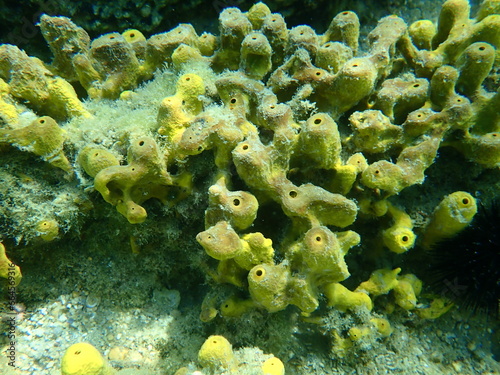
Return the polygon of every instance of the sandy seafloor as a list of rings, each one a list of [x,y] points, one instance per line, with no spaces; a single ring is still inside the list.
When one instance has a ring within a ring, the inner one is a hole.
[[[26,308],[17,315],[16,370],[11,370],[4,361],[0,366],[0,374],[58,374],[61,357],[67,347],[76,342],[91,342],[107,357],[116,369],[140,369],[144,372],[122,372],[132,374],[173,374],[177,368],[196,362],[198,348],[209,334],[223,334],[232,342],[239,358],[250,363],[263,359],[262,351],[247,344],[254,341],[266,354],[271,352],[280,357],[286,365],[286,374],[500,374],[500,364],[492,358],[492,349],[498,354],[498,321],[483,314],[475,314],[456,308],[437,320],[422,320],[410,312],[399,311],[388,316],[395,332],[388,338],[354,347],[343,359],[331,353],[328,342],[319,335],[314,324],[302,322],[297,310],[292,308],[272,315],[257,311],[234,320],[218,318],[207,324],[199,320],[199,306],[202,296],[193,290],[193,295],[180,294],[174,289],[169,289],[150,276],[148,270],[156,261],[160,267],[165,258],[158,261],[153,251],[145,254],[133,254],[127,249],[117,249],[114,255],[96,254],[82,242],[80,248],[59,246],[53,248],[62,265],[53,268],[50,276],[43,270],[51,264],[42,260],[28,274],[23,281],[24,295],[37,292],[40,296],[48,296],[26,304]],[[324,314],[328,323],[338,327],[343,324],[352,324],[354,317],[333,311]],[[94,290],[104,291],[95,295]]]
[[[60,373],[60,360],[67,347],[76,342],[92,342],[120,374],[172,374],[183,365],[194,371],[198,349],[209,334],[222,334],[232,342],[238,361],[248,363],[248,373],[258,374],[258,365],[270,352],[279,357],[285,364],[287,374],[500,374],[500,340],[498,319],[482,313],[474,313],[457,307],[437,320],[421,320],[410,312],[399,311],[388,317],[395,331],[389,338],[375,340],[355,347],[342,357],[332,353],[329,340],[320,334],[316,324],[304,322],[294,307],[272,315],[257,310],[239,319],[216,319],[209,323],[202,323],[199,319],[201,301],[209,288],[201,283],[195,290],[184,290],[182,284],[168,278],[176,264],[170,255],[180,256],[174,242],[164,249],[141,248],[139,254],[132,254],[123,233],[107,229],[106,239],[100,241],[95,238],[101,233],[88,230],[79,238],[63,239],[52,244],[37,247],[30,256],[25,249],[22,267],[24,276],[19,292],[19,311],[16,317],[16,369],[8,365],[5,357],[0,356],[0,375],[19,374],[50,375]],[[435,15],[437,2],[408,1],[409,19],[415,19],[428,12]],[[340,326],[362,321],[364,317],[346,316],[336,311],[323,311],[328,326]],[[192,237],[179,242],[182,251],[201,251]],[[7,331],[5,302],[2,307],[2,330]],[[4,351],[9,346],[3,334],[0,343]],[[158,269],[167,268],[164,282]],[[108,214],[116,213],[109,207]]]
[[[286,366],[286,374],[500,374],[500,365],[492,356],[492,350],[498,351],[498,321],[482,314],[475,314],[457,309],[434,321],[420,319],[410,312],[399,312],[388,316],[395,332],[388,338],[357,346],[341,358],[330,352],[328,342],[319,335],[314,324],[302,322],[296,310],[292,308],[272,315],[256,311],[241,318],[222,322],[220,317],[209,323],[203,323],[198,319],[200,296],[179,298],[179,293],[173,289],[162,288],[149,277],[146,267],[151,260],[151,256],[126,255],[124,251],[117,251],[120,256],[94,256],[82,247],[77,255],[63,256],[65,264],[72,271],[59,270],[55,277],[74,272],[76,277],[67,276],[60,286],[42,275],[45,264],[41,262],[39,270],[24,280],[25,288],[35,288],[42,294],[55,296],[26,304],[26,310],[17,314],[16,370],[12,370],[1,356],[0,374],[33,374],[46,375],[59,373],[60,360],[66,348],[77,342],[92,342],[122,374],[172,374],[180,367],[196,363],[198,349],[209,334],[223,334],[233,343],[238,359],[251,365],[251,371],[238,373],[258,374],[258,363],[271,351],[282,359]],[[325,315],[332,325],[350,324],[353,318],[331,310]],[[92,284],[101,287],[108,284],[109,290],[98,296],[91,291]],[[250,342],[259,343],[260,349],[250,346]]]

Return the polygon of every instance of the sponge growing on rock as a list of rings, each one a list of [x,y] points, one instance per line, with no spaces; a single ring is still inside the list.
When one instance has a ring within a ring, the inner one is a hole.
[[[235,365],[235,361],[232,346],[228,340],[224,337],[219,335],[212,335],[203,344],[198,353],[198,360],[202,367],[213,370],[222,369],[232,369]]]
[[[61,375],[111,375],[115,373],[111,366],[107,363],[97,349],[89,343],[78,343],[69,347],[66,351],[62,359],[61,366]]]
[[[233,258],[242,250],[243,246],[242,242],[237,234],[228,222],[224,221],[219,221],[217,224],[200,233],[196,237],[197,241],[201,244],[209,256],[218,260],[225,260]]]
[[[310,284],[304,279],[292,276],[290,270],[284,265],[260,264],[251,269],[248,275],[249,291],[253,301],[270,312],[275,312],[283,310],[290,304],[297,305],[304,313],[309,313],[315,310],[319,304]]]
[[[48,220],[43,220],[37,223],[36,228],[37,233],[40,237],[43,240],[47,242],[53,241],[54,239],[58,237],[59,233],[59,223],[54,219],[46,219]]]
[[[30,152],[40,157],[52,165],[70,173],[72,172],[72,168],[63,151],[66,131],[60,127],[54,119],[48,116],[44,116],[35,120],[29,125],[23,128],[0,130],[0,144],[5,143],[9,143],[23,150]]]
[[[96,148],[90,145],[88,145],[81,151],[78,157],[78,161],[81,166],[84,170],[89,176],[94,177],[102,170],[109,167],[113,166],[117,166],[120,164],[116,156],[109,151],[104,149]]]
[[[94,185],[106,201],[117,207],[118,212],[125,216],[130,223],[141,223],[147,218],[147,212],[140,204],[151,198],[166,200],[168,192],[168,186],[173,185],[173,181],[166,169],[165,163],[156,143],[153,138],[143,137],[132,141],[129,148],[127,157],[129,164],[124,166],[111,166],[102,170],[95,176]]]
[[[358,291],[351,291],[349,290],[341,284],[337,283],[330,283],[325,288],[324,293],[328,300],[328,306],[332,306],[341,311],[345,311],[354,309],[365,308],[370,311],[373,308],[373,304],[371,299],[366,293]]]
[[[285,370],[283,362],[278,358],[276,357],[271,357],[263,363],[262,368],[264,375],[283,375],[285,374]]]
[[[225,178],[220,178],[217,182],[209,188],[209,207],[205,213],[205,225],[212,225],[221,220],[226,220],[234,227],[238,229],[246,229],[252,224],[256,217],[258,208],[258,202],[253,194],[243,191],[229,191],[226,186]]]

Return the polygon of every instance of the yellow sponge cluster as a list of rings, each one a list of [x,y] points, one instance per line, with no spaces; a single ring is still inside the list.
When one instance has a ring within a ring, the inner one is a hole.
[[[198,353],[198,361],[202,368],[211,371],[211,373],[218,373],[222,371],[229,373],[240,373],[244,371],[254,371],[258,369],[249,368],[247,363],[239,361],[236,354],[234,352],[231,344],[224,336],[218,335],[213,335],[208,337],[201,347]],[[283,362],[276,357],[272,356],[263,362],[259,370],[265,375],[285,375],[285,368]]]
[[[29,202],[31,218],[18,225],[17,235],[43,243],[64,237],[83,210],[75,203],[75,213],[55,209],[79,200],[76,192],[101,194],[94,203],[107,202],[130,224],[137,224],[130,238],[133,250],[156,235],[166,220],[176,220],[169,228],[189,222],[196,229],[199,254],[187,254],[186,262],[196,260],[214,288],[202,307],[202,320],[233,319],[261,310],[272,313],[294,308],[309,319],[325,299],[327,308],[369,317],[360,324],[333,337],[346,350],[361,338],[388,337],[391,325],[377,315],[377,307],[403,309],[433,320],[451,306],[436,297],[426,308],[420,303],[422,283],[416,275],[403,272],[405,262],[427,255],[411,249],[429,248],[469,226],[478,210],[475,197],[464,191],[444,191],[450,185],[435,183],[446,160],[442,147],[450,147],[482,173],[500,167],[500,93],[497,89],[500,45],[500,20],[498,0],[484,0],[473,19],[468,0],[445,0],[438,21],[420,20],[409,26],[396,15],[384,16],[367,36],[362,53],[359,48],[360,24],[358,16],[349,10],[336,15],[322,35],[306,25],[288,28],[283,17],[259,2],[246,13],[233,6],[222,9],[218,22],[218,35],[197,32],[189,23],[146,38],[139,30],[107,33],[94,39],[67,18],[42,15],[39,26],[54,56],[49,65],[10,44],[0,45],[0,151],[7,156],[5,190],[15,204],[5,199],[6,216],[22,211],[14,207],[25,196],[37,198]],[[199,363],[210,371],[221,368],[236,372],[238,364],[230,343],[222,336],[211,336],[199,351]],[[89,344],[78,344],[63,358],[64,372],[109,371]],[[25,188],[28,183],[17,176],[30,156],[16,148],[50,164],[34,170],[33,175],[45,180],[41,189]],[[421,183],[424,196],[434,199],[448,193],[431,213],[414,196]],[[74,174],[80,181],[55,183],[44,170],[53,166],[65,172],[67,179]],[[19,268],[11,264],[2,245],[0,276],[6,276],[8,264],[17,284],[21,276]],[[352,273],[367,271],[372,275],[353,290],[343,286]],[[262,365],[262,373],[283,374],[282,362],[272,358]],[[145,210],[149,198],[170,206],[153,215]],[[160,240],[171,239],[171,231],[161,231]],[[76,93],[85,92],[89,100],[83,103]],[[496,189],[476,189],[487,195]],[[471,174],[464,174],[473,189]]]

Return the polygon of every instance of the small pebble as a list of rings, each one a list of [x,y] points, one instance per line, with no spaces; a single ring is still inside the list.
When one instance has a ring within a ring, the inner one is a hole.
[[[129,351],[128,349],[121,347],[115,347],[111,348],[108,354],[108,359],[112,361],[123,361],[127,355]]]
[[[99,297],[94,294],[89,294],[89,295],[86,299],[85,303],[86,307],[90,308],[94,308],[98,306],[100,302],[100,297]]]

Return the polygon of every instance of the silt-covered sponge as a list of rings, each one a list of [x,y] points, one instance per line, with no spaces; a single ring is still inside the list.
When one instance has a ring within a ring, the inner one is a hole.
[[[5,143],[9,143],[24,151],[27,151],[39,156],[45,161],[69,173],[72,173],[72,168],[63,151],[63,147],[66,136],[66,131],[60,127],[54,119],[48,116],[44,116],[35,120],[29,125],[21,128],[13,129],[0,129],[0,144]]]
[[[262,264],[256,266],[251,269],[248,275],[249,291],[253,301],[259,306],[263,307],[270,312],[275,312],[283,310],[290,304],[296,305],[305,313],[313,312],[318,307],[319,303],[315,294],[309,282],[305,279],[297,277],[291,275],[290,269],[284,264],[277,265],[267,264]]]
[[[164,159],[154,139],[147,137],[142,137],[132,141],[127,154],[128,165],[114,165],[99,171],[95,177],[94,186],[101,194],[106,201],[115,206],[120,213],[127,218],[130,223],[143,223],[147,216],[147,211],[140,205],[145,201],[151,198],[157,198],[165,202],[169,191],[169,186],[173,185],[173,180],[167,171]]]

